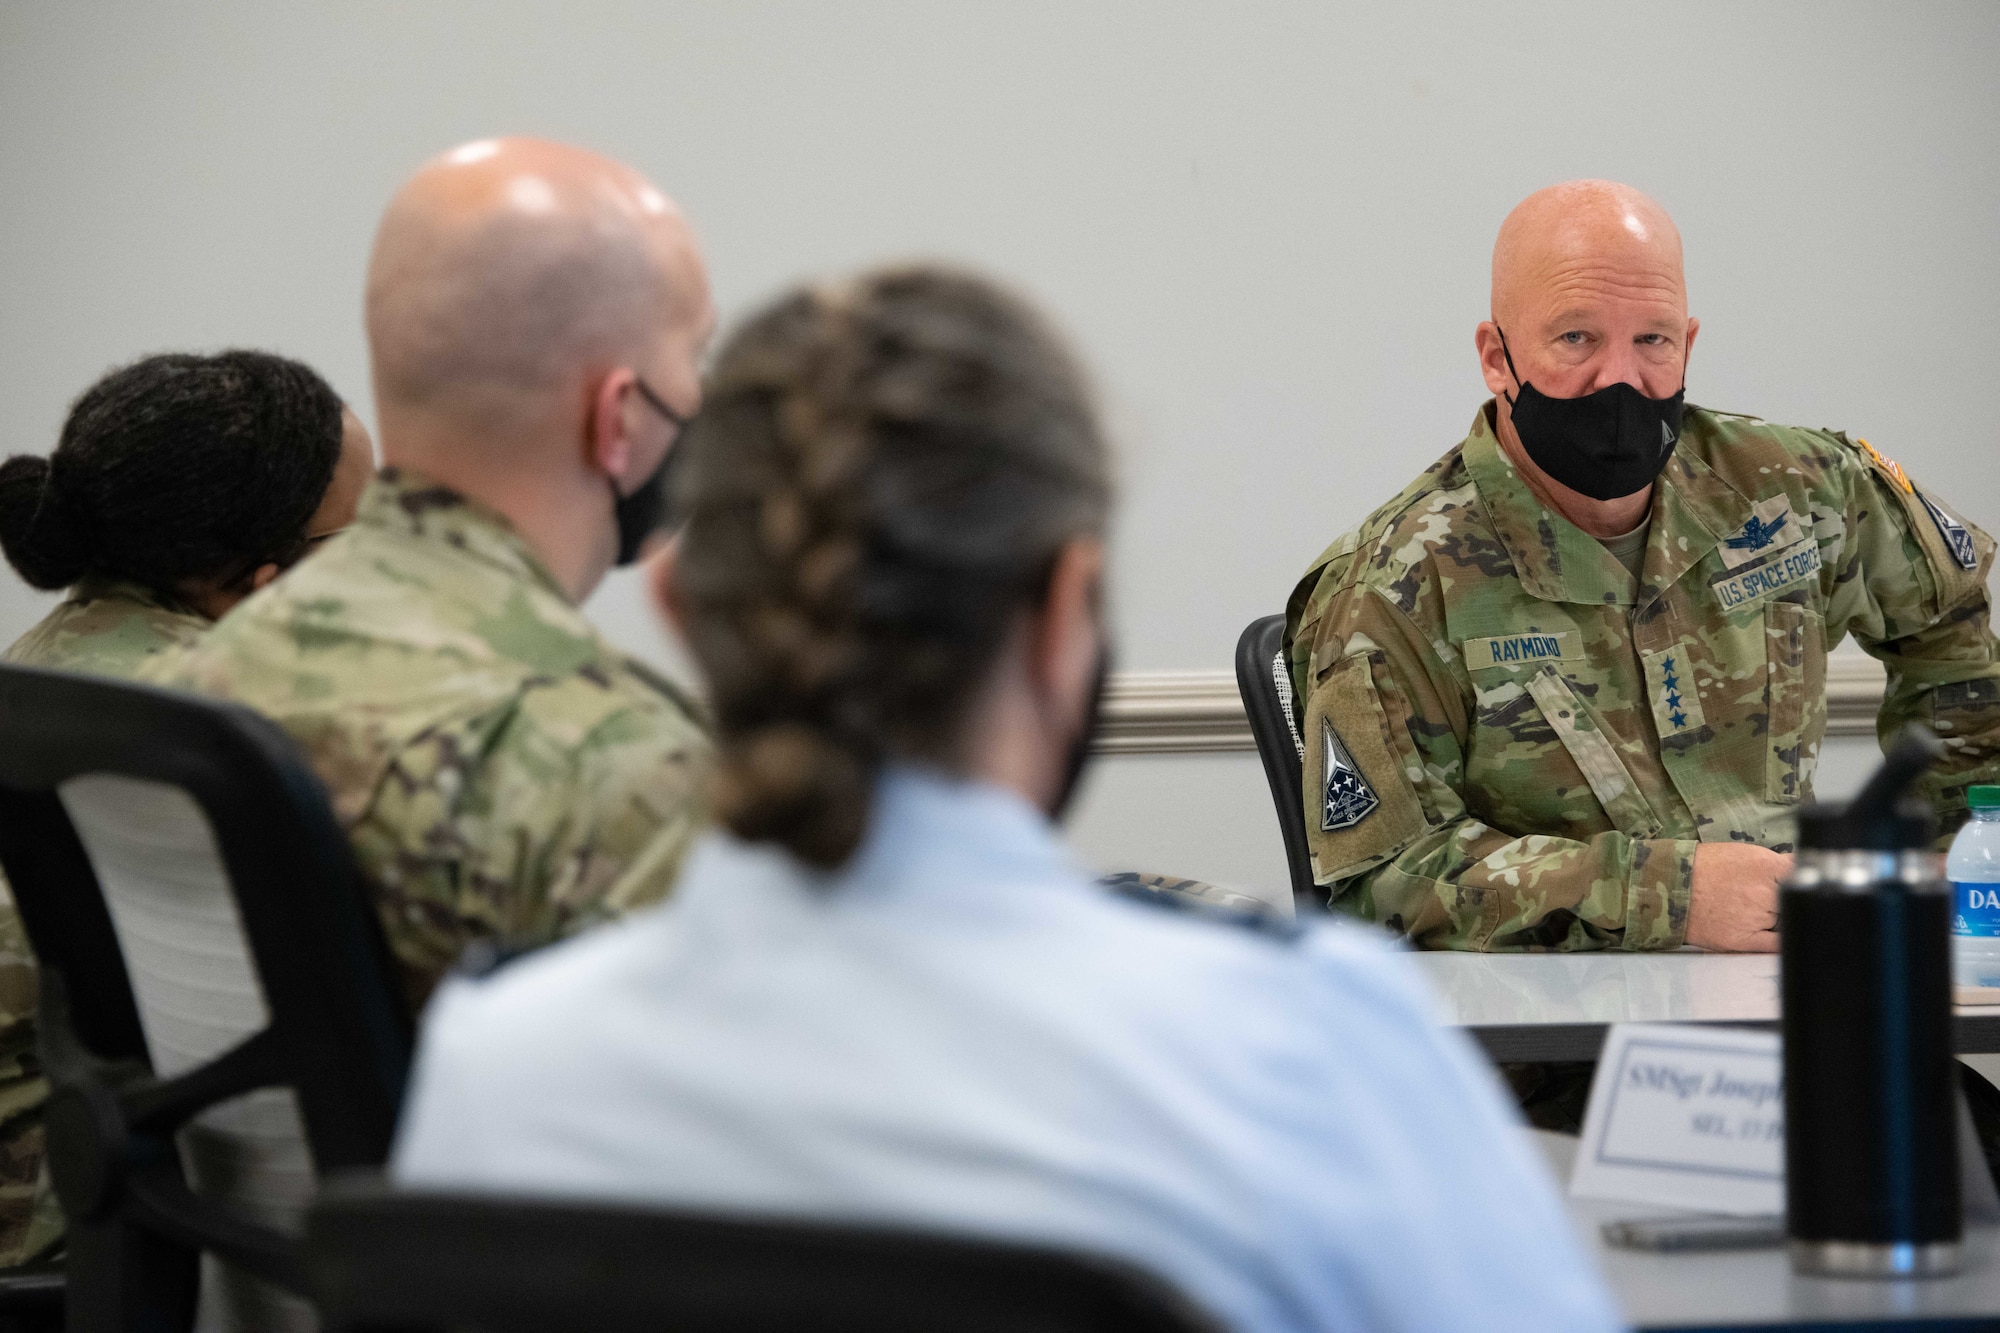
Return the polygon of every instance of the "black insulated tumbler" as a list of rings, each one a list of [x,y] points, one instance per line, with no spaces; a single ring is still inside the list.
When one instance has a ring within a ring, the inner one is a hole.
[[[1794,873],[1782,887],[1780,911],[1788,1230],[1793,1267],[1802,1274],[1880,1277],[1947,1274],[1960,1267],[1963,1223],[1956,1131],[1957,1093],[1951,1037],[1950,896],[1942,875],[1931,811],[1904,796],[1942,748],[1933,736],[1914,727],[1906,731],[1862,792],[1847,807],[1811,806],[1801,812]]]

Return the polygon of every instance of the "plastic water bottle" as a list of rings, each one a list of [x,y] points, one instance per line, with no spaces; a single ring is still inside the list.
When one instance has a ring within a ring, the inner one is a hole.
[[[1968,789],[1969,820],[1955,837],[1947,859],[1947,875],[1954,887],[1953,943],[1953,973],[1957,985],[2000,987],[2000,786],[1976,785]]]

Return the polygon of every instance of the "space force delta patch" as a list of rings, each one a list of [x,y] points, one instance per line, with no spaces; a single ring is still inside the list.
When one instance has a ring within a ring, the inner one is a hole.
[[[1378,796],[1348,752],[1330,722],[1322,718],[1322,751],[1321,832],[1336,832],[1356,826],[1376,810],[1380,803]]]
[[[1913,491],[1927,509],[1950,550],[1954,559],[1962,569],[1971,570],[1977,566],[1978,556],[1973,538],[1967,527],[1939,503],[1921,490]]]
[[[1723,609],[1728,610],[1758,602],[1803,582],[1818,572],[1823,562],[1817,542],[1804,542],[1795,546],[1757,567],[1712,581],[1711,587]]]

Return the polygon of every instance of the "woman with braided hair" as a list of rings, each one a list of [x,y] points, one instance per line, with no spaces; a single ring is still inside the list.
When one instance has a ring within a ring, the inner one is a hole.
[[[0,550],[23,579],[38,589],[70,589],[69,597],[4,654],[10,662],[129,678],[162,649],[194,638],[232,607],[352,520],[360,492],[373,470],[373,446],[363,425],[316,372],[299,362],[263,352],[236,350],[213,355],[167,354],[148,357],[106,374],[75,402],[52,456],[16,455],[0,465]]]
[[[709,681],[716,733],[715,820],[666,905],[478,979],[449,982],[431,1005],[393,1168],[404,1181],[929,1226],[1106,1252],[1161,1274],[1231,1329],[1611,1329],[1617,1317],[1488,1068],[1461,1037],[1436,1030],[1421,982],[1385,941],[1349,923],[1218,913],[1186,898],[1118,895],[1091,879],[1061,843],[1056,825],[1088,741],[1106,657],[1100,578],[1110,494],[1108,454],[1081,372],[1041,318],[989,282],[947,270],[905,267],[787,296],[748,322],[725,347],[682,449],[680,546],[656,568],[656,590]]]

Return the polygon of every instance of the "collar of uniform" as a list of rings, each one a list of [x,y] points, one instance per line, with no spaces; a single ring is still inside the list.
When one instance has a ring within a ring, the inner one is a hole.
[[[1466,467],[1484,503],[1489,522],[1511,558],[1517,578],[1529,594],[1550,602],[1629,605],[1636,600],[1637,582],[1602,543],[1540,503],[1499,445],[1492,399],[1480,408],[1461,448]]]
[[[1640,577],[1647,586],[1646,601],[1672,585],[1716,548],[1725,537],[1738,531],[1753,516],[1755,504],[1718,475],[1704,459],[1716,442],[1712,416],[1691,405],[1684,414],[1681,440],[1657,483],[1652,512],[1652,531]]]
[[[212,623],[208,617],[178,598],[138,582],[90,574],[73,586],[66,600],[79,605],[108,600],[123,601],[196,620],[205,625]]]
[[[684,868],[673,899],[691,919],[717,922],[797,911],[888,904],[899,916],[917,901],[968,896],[989,901],[989,910],[1011,912],[1036,886],[1085,887],[1089,878],[1061,841],[1049,820],[1017,794],[990,784],[913,766],[892,765],[877,781],[866,835],[849,862],[833,871],[815,871],[772,843],[747,842],[721,830],[703,836]]]
[[[355,521],[357,526],[400,533],[446,544],[480,561],[540,584],[570,605],[574,601],[504,516],[466,495],[408,468],[388,467],[379,472],[362,497]]]
[[[1712,433],[1709,415],[1691,407],[1686,415],[1681,442],[1655,484],[1647,550],[1638,579],[1634,579],[1601,542],[1540,503],[1500,447],[1494,423],[1494,402],[1490,400],[1481,408],[1462,448],[1468,471],[1479,490],[1498,538],[1508,551],[1523,587],[1533,596],[1558,602],[1627,605],[1650,598],[1676,581],[1751,517],[1753,505],[1709,467],[1704,458]]]

